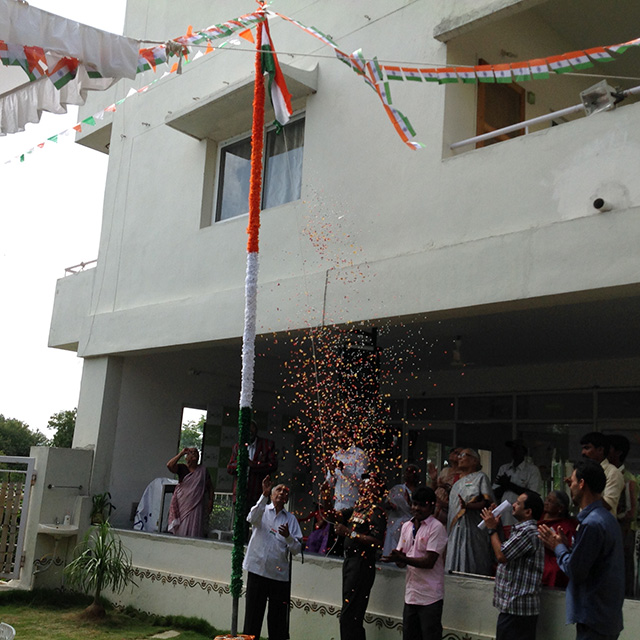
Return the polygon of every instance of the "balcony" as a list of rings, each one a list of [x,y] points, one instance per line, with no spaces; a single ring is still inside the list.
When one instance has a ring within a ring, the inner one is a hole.
[[[490,12],[490,5],[454,15],[441,22],[433,35],[447,44],[447,64],[453,66],[497,65],[520,62],[629,41],[640,36],[636,25],[640,23],[640,4],[627,2],[613,12],[610,6],[590,0],[578,3],[567,0],[545,2],[530,0],[502,4],[502,10]],[[502,137],[476,141],[471,146],[451,147],[455,143],[526,120],[532,120],[527,133],[561,125],[583,116],[580,110],[572,111],[568,108],[580,103],[580,93],[605,78],[612,87],[622,91],[640,85],[640,78],[637,73],[640,61],[640,47],[631,47],[622,54],[614,54],[611,62],[596,62],[592,67],[560,74],[552,72],[549,78],[501,84],[450,84],[446,86],[443,156],[447,157],[524,134],[524,129],[503,132]],[[623,106],[637,101],[637,96],[629,96]]]
[[[94,269],[77,271],[57,281],[48,343],[48,347],[77,351],[81,333],[84,321],[89,317],[91,297],[93,288],[96,270]],[[66,270],[78,268],[82,265],[77,265]],[[89,263],[83,263],[84,267],[95,261]]]

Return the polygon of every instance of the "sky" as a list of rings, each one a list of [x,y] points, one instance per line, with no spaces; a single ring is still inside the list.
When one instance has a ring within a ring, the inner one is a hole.
[[[23,421],[32,429],[52,435],[45,427],[52,414],[77,407],[83,361],[73,352],[51,349],[47,345],[56,281],[64,276],[65,268],[97,258],[108,156],[69,141],[48,145],[27,157],[24,163],[4,162],[78,123],[75,106],[65,115],[44,114],[40,124],[27,126],[24,132],[0,137],[0,299],[2,306],[0,317],[0,414]],[[30,0],[30,5],[113,33],[122,33],[126,0],[110,0],[108,5],[90,0]]]

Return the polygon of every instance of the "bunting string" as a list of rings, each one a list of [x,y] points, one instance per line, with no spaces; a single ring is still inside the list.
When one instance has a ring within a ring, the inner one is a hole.
[[[630,48],[640,46],[640,37],[633,40],[620,44],[575,51],[558,55],[518,62],[490,65],[431,67],[388,65],[381,65],[387,80],[396,81],[433,82],[444,84],[460,82],[465,83],[506,83],[545,79],[550,78],[552,74],[562,74],[586,69],[594,66],[594,62],[605,63],[616,59],[611,53],[622,54]]]
[[[35,152],[51,144],[56,144],[76,133],[81,133],[91,127],[95,127],[99,122],[103,120],[106,114],[115,113],[120,106],[127,100],[133,97],[147,92],[153,85],[167,77],[177,72],[177,63],[174,64],[170,71],[166,71],[161,77],[153,80],[148,84],[138,89],[130,88],[126,96],[112,104],[79,121],[73,126],[47,138],[28,150],[12,157],[2,163],[5,165],[17,162],[23,163]]]
[[[0,40],[0,62],[5,66],[16,66],[22,68],[31,83],[47,76],[59,90],[76,77],[79,64],[84,64],[90,78],[103,78],[96,67],[71,56],[62,56],[58,53],[44,51],[42,47],[11,43]],[[253,41],[252,37],[247,34],[251,27],[265,18],[258,11],[194,32],[190,26],[186,34],[150,48],[140,48],[138,56],[137,74],[156,68],[159,64],[168,63],[171,57],[175,57],[188,59],[190,46],[209,44],[216,40],[230,37],[239,31],[239,35]]]
[[[609,63],[631,48],[640,46],[640,38],[617,44],[590,48],[547,57],[494,65],[458,65],[426,66],[413,63],[380,63],[377,57],[365,58],[360,48],[349,55],[341,50],[333,38],[316,27],[311,27],[280,13],[256,11],[201,30],[188,29],[187,33],[164,43],[143,41],[154,46],[139,49],[137,72],[156,71],[159,65],[166,64],[170,66],[170,73],[181,73],[183,61],[190,63],[191,48],[205,48],[204,55],[214,51],[213,42],[236,34],[250,42],[255,42],[250,30],[267,17],[276,16],[302,30],[332,49],[334,56],[348,67],[375,93],[399,136],[409,148],[416,150],[425,146],[415,140],[416,133],[408,118],[392,104],[391,85],[395,82],[433,83],[439,84],[462,83],[508,83],[547,79],[555,75],[572,74],[594,67],[594,63]],[[82,62],[75,58],[45,51],[41,47],[11,44],[0,40],[0,61],[3,65],[22,67],[31,83],[48,77],[58,91],[75,78]],[[81,133],[83,126],[93,126],[108,112],[114,112],[124,98],[76,124],[72,129]],[[45,145],[44,141],[28,151],[5,162],[24,161],[26,156]],[[140,89],[131,89],[125,99],[134,94],[144,93],[156,80]],[[85,69],[90,78],[101,78],[100,73],[89,65]],[[72,131],[68,130],[49,138],[45,142],[55,142]],[[203,55],[200,50],[192,59],[196,59]],[[217,46],[223,48],[228,41]]]

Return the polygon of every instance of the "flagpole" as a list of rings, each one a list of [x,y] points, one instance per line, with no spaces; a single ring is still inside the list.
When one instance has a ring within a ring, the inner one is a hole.
[[[251,145],[251,167],[249,201],[249,212],[246,277],[245,284],[245,307],[242,352],[242,369],[238,434],[237,482],[233,535],[232,568],[230,590],[233,598],[232,609],[231,635],[236,637],[238,630],[238,617],[239,601],[242,590],[242,567],[244,554],[248,467],[248,449],[254,381],[255,346],[256,326],[259,239],[262,175],[263,135],[265,111],[265,86],[261,59],[262,31],[259,25],[256,41],[254,93]],[[259,3],[264,15],[264,2]]]

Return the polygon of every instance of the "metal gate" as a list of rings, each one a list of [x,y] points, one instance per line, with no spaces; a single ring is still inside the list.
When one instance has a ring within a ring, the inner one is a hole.
[[[0,579],[18,579],[22,562],[25,531],[26,526],[30,493],[35,476],[35,459],[24,457],[0,456]]]

